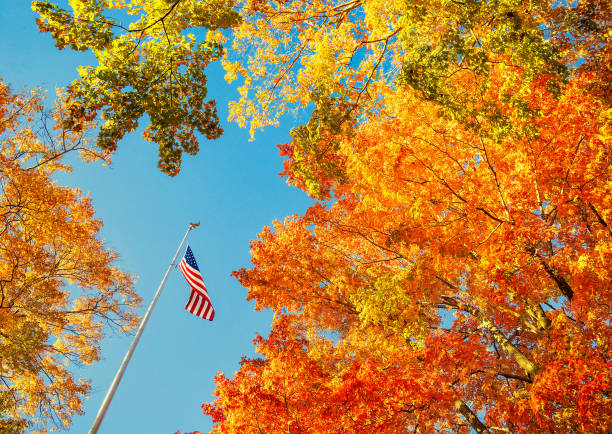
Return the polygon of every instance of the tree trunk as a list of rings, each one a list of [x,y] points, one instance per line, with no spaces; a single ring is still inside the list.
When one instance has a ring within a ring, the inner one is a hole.
[[[476,414],[474,414],[467,404],[461,400],[457,400],[455,403],[455,407],[462,415],[474,430],[479,434],[484,433],[491,433],[485,424],[480,421]]]
[[[490,332],[494,339],[510,357],[518,363],[526,372],[531,377],[535,376],[539,371],[539,367],[534,363],[517,348],[493,322],[475,307],[458,300],[454,297],[450,296],[443,296],[442,298],[446,304],[468,313],[477,318],[480,322],[480,326]]]
[[[479,311],[478,318],[482,327],[488,330],[492,335],[495,340],[509,356],[513,358],[531,377],[535,376],[539,371],[539,367],[521,352],[489,318],[484,317]]]

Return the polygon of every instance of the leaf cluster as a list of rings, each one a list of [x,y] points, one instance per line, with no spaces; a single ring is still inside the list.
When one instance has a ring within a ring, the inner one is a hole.
[[[89,0],[70,3],[71,10],[62,8],[53,2],[33,1],[32,7],[39,15],[37,22],[41,31],[50,32],[60,49],[67,47],[81,51],[89,51],[96,57],[97,65],[78,68],[80,77],[67,88],[69,117],[64,122],[64,128],[72,128],[82,119],[89,121],[100,119],[98,146],[105,151],[114,151],[125,134],[135,130],[143,117],[147,118],[149,124],[144,132],[144,139],[157,143],[160,157],[159,166],[162,171],[174,177],[179,171],[183,151],[193,156],[198,150],[197,132],[209,139],[217,139],[222,133],[214,100],[207,100],[207,80],[204,69],[219,58],[224,51],[219,41],[213,39],[197,42],[194,33],[199,29],[215,31],[237,25],[240,20],[231,1],[206,2],[198,0],[154,0],[133,2]],[[119,17],[128,19],[127,25]]]

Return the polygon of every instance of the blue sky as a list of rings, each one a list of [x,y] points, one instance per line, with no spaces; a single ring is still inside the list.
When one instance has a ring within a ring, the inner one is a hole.
[[[110,168],[95,164],[77,164],[73,173],[61,177],[58,182],[77,187],[91,196],[98,216],[105,223],[101,235],[107,247],[119,253],[119,267],[137,275],[136,291],[144,298],[142,314],[151,300],[190,221],[201,221],[201,226],[190,233],[189,241],[203,275],[216,311],[215,321],[211,323],[189,314],[184,307],[189,295],[189,288],[178,270],[173,271],[98,433],[172,433],[176,431],[208,430],[211,426],[210,418],[202,415],[200,403],[212,399],[215,372],[221,371],[232,377],[242,355],[253,356],[252,340],[257,333],[267,335],[271,312],[254,312],[253,305],[245,300],[247,293],[230,274],[233,270],[250,265],[249,243],[263,227],[273,221],[305,210],[309,202],[305,194],[289,186],[278,175],[283,166],[275,144],[289,141],[289,129],[298,121],[287,117],[279,128],[271,128],[257,135],[255,142],[248,142],[248,131],[227,122],[227,102],[237,95],[235,87],[227,84],[219,67],[214,66],[208,71],[210,97],[216,98],[225,134],[215,142],[202,139],[197,157],[185,156],[180,174],[172,179],[157,170],[157,146],[142,139],[138,131],[122,140]],[[67,85],[76,75],[76,66],[88,63],[88,55],[67,50],[57,51],[49,34],[39,34],[28,1],[5,2],[0,10],[0,36],[3,48],[0,63],[0,77],[15,90],[40,86],[53,94],[55,87]],[[132,339],[109,331],[103,343],[102,361],[78,371],[78,375],[92,379],[93,390],[85,406],[85,414],[74,418],[70,433],[84,433],[88,431],[109,385]]]

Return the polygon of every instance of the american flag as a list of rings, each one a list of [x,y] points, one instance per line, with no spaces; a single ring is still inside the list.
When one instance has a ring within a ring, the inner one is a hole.
[[[191,290],[190,298],[185,307],[191,313],[202,318],[212,321],[214,317],[215,313],[213,308],[193,253],[188,245],[184,256],[179,265],[180,270],[190,286]]]

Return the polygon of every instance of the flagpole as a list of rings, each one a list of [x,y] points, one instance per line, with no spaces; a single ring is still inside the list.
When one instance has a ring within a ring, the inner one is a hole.
[[[145,314],[141,322],[134,338],[121,364],[107,393],[89,432],[89,434],[96,434],[99,428],[118,385],[137,345],[150,316],[155,305],[168,278],[172,268],[174,266],[186,239],[190,231],[199,225],[199,223],[190,223],[189,227],[182,240],[158,288],[156,293]]]

